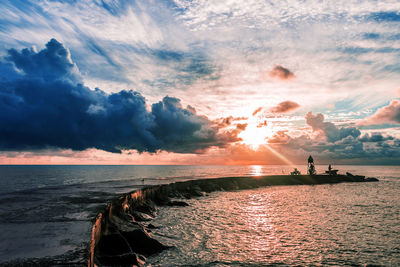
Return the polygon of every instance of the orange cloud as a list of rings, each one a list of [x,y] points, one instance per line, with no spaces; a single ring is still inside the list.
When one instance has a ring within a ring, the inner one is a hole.
[[[290,137],[285,133],[288,131],[279,131],[275,133],[275,134],[272,138],[268,139],[268,143],[273,144],[286,144],[290,141]]]
[[[256,109],[252,114],[252,116],[254,116],[262,110],[262,107],[260,107]]]
[[[269,76],[272,78],[276,78],[282,80],[288,80],[293,79],[296,77],[294,73],[290,70],[280,65],[276,65],[269,73]]]
[[[258,128],[260,128],[268,125],[266,120],[264,120],[264,121],[258,124],[257,127]]]
[[[287,100],[289,101],[284,101],[280,103],[276,106],[270,109],[271,112],[276,113],[286,113],[291,112],[295,110],[301,106],[297,103],[292,101]]]
[[[242,131],[245,130],[248,124],[246,123],[240,124],[240,123],[236,125],[236,127],[237,129]]]

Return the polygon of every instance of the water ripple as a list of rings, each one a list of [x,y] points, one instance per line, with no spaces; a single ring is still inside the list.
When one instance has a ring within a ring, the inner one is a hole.
[[[167,244],[175,245],[176,249],[166,251],[149,259],[149,263],[153,266],[175,265],[194,266],[235,266],[308,265],[380,265],[391,266],[400,264],[400,257],[398,239],[400,235],[399,214],[400,200],[399,202],[400,188],[396,180],[391,184],[384,183],[372,184],[346,184],[307,186],[283,186],[233,192],[217,192],[202,198],[189,200],[190,206],[182,208],[170,207],[161,209],[155,223],[164,226],[156,231],[165,234],[159,238]]]

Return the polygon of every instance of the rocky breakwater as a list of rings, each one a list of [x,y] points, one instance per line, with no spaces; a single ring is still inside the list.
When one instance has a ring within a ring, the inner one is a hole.
[[[337,183],[344,182],[366,182],[379,181],[375,178],[366,178],[362,176],[348,175],[285,175],[254,177],[232,177],[195,180],[148,187],[132,192],[113,201],[107,207],[96,219],[93,226],[89,252],[88,266],[144,266],[145,257],[160,252],[169,247],[152,238],[150,233],[155,226],[149,223],[156,214],[157,206],[184,206],[188,204],[182,200],[194,197],[198,197],[213,191],[227,191],[245,189],[251,189],[265,186],[280,185],[293,185]]]

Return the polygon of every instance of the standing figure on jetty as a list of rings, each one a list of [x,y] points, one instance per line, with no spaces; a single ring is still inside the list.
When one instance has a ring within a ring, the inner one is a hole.
[[[329,163],[328,169],[329,170],[324,172],[327,174],[336,176],[338,171],[339,170],[336,170],[332,169],[331,163],[330,165]]]
[[[314,161],[311,155],[310,155],[308,159],[308,174],[311,175],[315,175],[316,173],[314,163]]]

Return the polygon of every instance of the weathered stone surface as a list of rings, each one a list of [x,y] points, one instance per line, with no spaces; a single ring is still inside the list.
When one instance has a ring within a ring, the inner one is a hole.
[[[123,254],[115,256],[107,256],[109,255],[99,256],[101,257],[96,259],[101,261],[101,265],[112,266],[123,266],[130,267],[135,266],[140,267],[145,266],[145,260],[146,260],[144,256],[135,254],[136,253],[130,253],[126,254]]]
[[[189,189],[189,193],[194,196],[203,196],[203,194],[201,189],[197,184],[192,186]]]
[[[111,234],[103,235],[97,245],[96,250],[97,254],[105,256],[105,255],[110,256],[132,253],[132,251],[128,244],[122,235],[118,233],[113,233],[115,234]]]
[[[166,204],[169,206],[181,206],[181,207],[185,206],[189,206],[189,204],[183,201],[171,201]]]
[[[150,215],[142,212],[137,211],[133,211],[132,214],[132,215],[136,222],[137,221],[139,222],[144,221],[150,221],[154,218]]]
[[[148,224],[146,228],[151,229],[157,229],[161,227],[159,227],[154,225],[150,223],[151,224]]]
[[[131,203],[130,210],[132,211],[130,212],[135,211],[147,214],[153,216],[155,216],[156,212],[156,208],[155,204],[152,200],[148,199],[144,200],[146,201],[141,202],[137,202]]]
[[[209,193],[215,191],[220,191],[221,189],[221,187],[217,184],[219,183],[211,182],[207,181],[207,182],[200,183],[199,185],[201,188],[201,190],[207,193]]]
[[[168,248],[169,247],[162,244],[157,240],[150,237],[148,233],[143,229],[139,229],[137,230],[132,231],[128,232],[125,232],[121,231],[121,235],[125,238],[129,245],[132,250],[133,251],[140,254],[147,256],[160,252],[163,250]]]
[[[118,233],[114,233],[116,234],[103,235],[100,240],[96,247],[95,254],[95,261],[100,265],[109,265],[113,266],[117,265],[124,266],[144,266],[144,257],[133,252],[129,245],[123,236]]]

